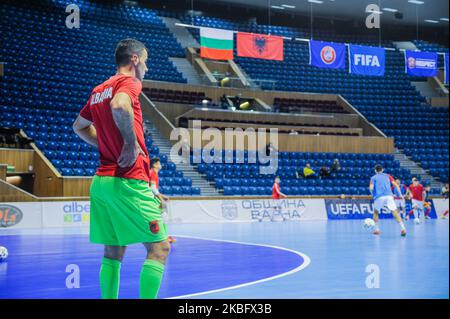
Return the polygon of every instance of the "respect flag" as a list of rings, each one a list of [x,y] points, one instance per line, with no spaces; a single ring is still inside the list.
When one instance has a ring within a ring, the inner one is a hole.
[[[349,49],[350,73],[354,74],[376,76],[383,76],[385,72],[385,49],[383,48],[363,46],[351,45],[350,44]]]
[[[220,29],[206,28],[200,28],[200,40],[201,50],[200,54],[202,58],[206,58],[218,60],[233,60],[233,50],[234,44],[233,35],[233,31],[224,30]]]
[[[438,57],[437,53],[429,52],[422,52],[410,51],[406,50],[405,53],[405,66],[407,75],[422,77],[432,77],[437,75],[438,71]]]
[[[237,37],[237,55],[241,57],[246,57],[273,60],[283,61],[284,53],[284,45],[283,38],[279,36],[274,36],[261,34],[257,34],[238,32]]]
[[[346,59],[345,50],[345,44],[341,44],[328,42],[317,41],[311,40],[309,44],[310,52],[310,65],[316,66],[322,68],[326,68],[341,69],[345,68],[345,57]]]

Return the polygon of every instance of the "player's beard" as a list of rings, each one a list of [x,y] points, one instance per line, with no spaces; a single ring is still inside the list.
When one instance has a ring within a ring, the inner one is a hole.
[[[145,70],[143,66],[139,65],[138,65],[135,70],[136,78],[140,81],[142,82],[144,78],[145,72]]]

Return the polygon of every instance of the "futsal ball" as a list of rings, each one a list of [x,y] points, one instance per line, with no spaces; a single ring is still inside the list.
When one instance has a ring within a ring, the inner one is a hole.
[[[0,246],[0,262],[2,262],[6,260],[8,256],[8,250],[4,247]]]
[[[373,229],[375,226],[375,222],[374,220],[370,218],[366,218],[364,221],[364,229],[369,230],[373,230]]]
[[[421,221],[419,218],[415,218],[414,221],[415,224],[418,225],[422,222]]]

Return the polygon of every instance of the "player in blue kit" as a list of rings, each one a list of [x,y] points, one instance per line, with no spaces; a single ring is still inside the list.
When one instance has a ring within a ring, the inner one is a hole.
[[[370,183],[370,191],[373,197],[374,203],[374,213],[375,229],[373,233],[375,235],[380,235],[379,222],[379,213],[381,209],[386,208],[392,213],[395,219],[399,224],[401,228],[401,236],[406,236],[406,229],[397,207],[394,200],[394,195],[391,188],[393,185],[399,195],[400,194],[402,199],[404,199],[400,187],[396,182],[391,175],[384,173],[384,168],[380,165],[376,165],[375,170],[376,174],[371,178]]]

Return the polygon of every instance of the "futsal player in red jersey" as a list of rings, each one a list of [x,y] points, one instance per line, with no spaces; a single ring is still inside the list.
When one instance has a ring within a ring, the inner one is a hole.
[[[271,220],[274,221],[274,216],[277,215],[281,215],[283,219],[284,222],[286,219],[282,214],[281,209],[281,198],[288,198],[285,194],[281,192],[280,182],[280,178],[277,176],[275,179],[274,184],[272,188],[272,196],[274,207],[274,214],[272,214],[272,216]]]
[[[408,195],[411,199],[412,201],[412,209],[409,213],[408,216],[414,214],[414,219],[419,219],[419,216],[423,216],[424,210],[424,202],[426,194],[425,188],[420,183],[417,178],[414,177],[412,180],[412,184],[409,186],[408,191]]]

